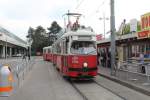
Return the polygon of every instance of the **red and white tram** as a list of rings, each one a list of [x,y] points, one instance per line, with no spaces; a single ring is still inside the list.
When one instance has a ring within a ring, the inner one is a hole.
[[[96,38],[96,34],[93,32],[89,30],[81,29],[83,30],[71,31],[70,31],[66,33],[53,44],[52,48],[53,54],[53,58],[52,62],[56,67],[62,74],[64,76],[72,78],[92,78],[97,75],[97,55]]]
[[[49,47],[44,47],[43,50],[43,59],[46,61],[52,61],[52,46],[47,46]]]

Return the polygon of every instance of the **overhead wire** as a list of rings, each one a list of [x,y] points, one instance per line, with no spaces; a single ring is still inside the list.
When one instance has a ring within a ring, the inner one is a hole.
[[[99,9],[105,4],[106,0],[105,0],[97,7],[96,11],[97,13]]]
[[[84,0],[80,1],[80,2],[76,7],[75,9],[78,9],[80,7]]]
[[[106,2],[106,0],[102,0],[104,1],[98,6],[96,10],[95,10],[89,15],[90,17],[97,13],[98,13],[100,8],[103,7]]]

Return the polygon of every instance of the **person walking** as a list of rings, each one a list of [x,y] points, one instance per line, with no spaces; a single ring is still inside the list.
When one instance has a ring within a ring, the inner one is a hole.
[[[26,54],[24,53],[22,57],[22,60],[26,60]]]
[[[30,54],[28,52],[28,60],[30,60]]]
[[[143,53],[140,53],[140,57],[139,55],[141,66],[141,72],[145,74],[145,70],[144,61],[144,57]]]
[[[101,53],[97,52],[97,63],[100,67],[100,54]]]

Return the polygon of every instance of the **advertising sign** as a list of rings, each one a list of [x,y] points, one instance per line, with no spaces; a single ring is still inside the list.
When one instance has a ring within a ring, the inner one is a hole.
[[[147,13],[141,16],[141,29],[144,30],[149,30],[150,28],[150,13]]]
[[[141,30],[142,31],[138,32],[138,37],[139,39],[148,38],[150,37],[150,13],[147,13],[141,16]]]
[[[131,21],[130,19],[130,32],[136,32],[137,30],[137,20],[136,19],[132,19]]]
[[[149,30],[145,30],[145,31],[138,32],[138,38],[141,39],[150,37],[150,31]]]
[[[103,39],[103,35],[101,34],[97,35],[96,36],[96,40],[99,41]]]

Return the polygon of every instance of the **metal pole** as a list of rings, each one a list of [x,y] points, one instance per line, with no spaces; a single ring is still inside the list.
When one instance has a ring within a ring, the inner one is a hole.
[[[111,24],[110,22],[111,32],[111,75],[115,75],[114,76],[116,75],[115,62],[115,58],[116,52],[115,48],[116,50],[115,43],[115,22],[114,9],[114,0],[110,0],[111,4],[110,2],[111,5],[110,6],[111,15],[110,18],[111,22],[110,20]]]
[[[105,23],[106,17],[105,19],[105,14],[103,14],[103,18],[104,28],[104,40],[105,38]]]
[[[30,33],[30,38],[29,49],[29,59],[30,61],[31,53],[31,44],[32,38]]]
[[[7,60],[7,36],[5,37],[6,39],[6,53],[5,54]]]

